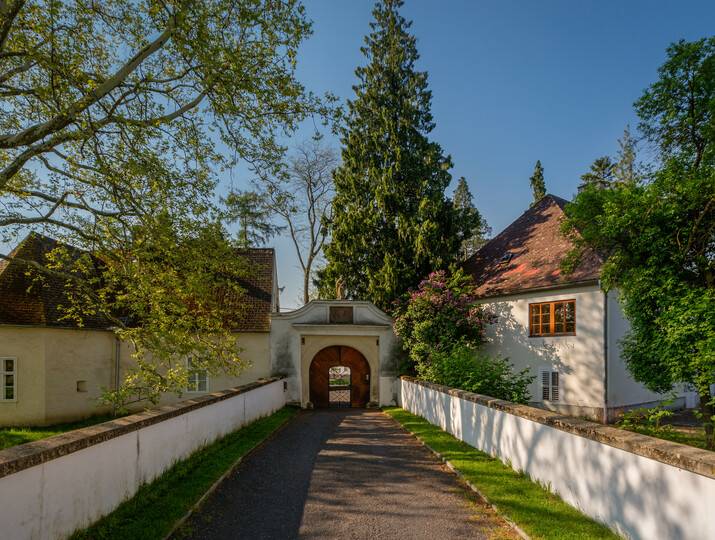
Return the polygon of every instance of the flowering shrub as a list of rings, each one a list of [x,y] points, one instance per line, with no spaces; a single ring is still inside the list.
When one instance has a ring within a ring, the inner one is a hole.
[[[478,349],[486,340],[486,327],[497,322],[497,316],[482,307],[473,304],[471,280],[459,269],[450,276],[443,271],[434,272],[421,282],[417,291],[411,291],[407,300],[393,302],[394,329],[397,336],[401,338],[417,376],[428,381],[525,404],[529,398],[528,386],[534,379],[527,369],[517,374],[513,372],[513,365],[506,359],[489,357],[478,353]]]
[[[407,300],[393,302],[395,322],[394,326],[395,334],[401,338],[410,358],[418,368],[428,362],[432,353],[450,349],[458,343],[465,342],[477,348],[486,341],[485,335],[487,326],[498,321],[496,316],[480,306],[473,305],[473,300],[470,294],[472,287],[469,279],[460,269],[448,277],[445,271],[434,272],[421,282],[417,291],[411,291]]]

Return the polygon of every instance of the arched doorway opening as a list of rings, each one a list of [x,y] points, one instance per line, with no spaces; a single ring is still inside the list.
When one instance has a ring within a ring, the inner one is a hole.
[[[314,407],[319,408],[340,406],[361,408],[366,406],[370,399],[370,368],[364,356],[358,350],[345,346],[332,346],[323,349],[316,354],[311,363],[309,371],[310,399]]]

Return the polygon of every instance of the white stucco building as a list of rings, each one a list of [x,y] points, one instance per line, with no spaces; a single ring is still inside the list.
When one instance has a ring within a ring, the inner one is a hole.
[[[532,405],[574,415],[600,419],[609,418],[638,406],[653,406],[663,397],[649,391],[632,379],[620,354],[619,340],[624,337],[629,328],[614,293],[605,293],[600,289],[599,275],[603,261],[594,253],[586,257],[568,279],[562,276],[559,265],[573,246],[559,232],[566,200],[548,194],[466,261],[464,267],[475,283],[478,301],[499,316],[499,321],[488,329],[489,341],[484,350],[487,354],[508,357],[519,372],[528,366],[536,379],[531,387]],[[680,405],[694,406],[695,393],[681,393]]]

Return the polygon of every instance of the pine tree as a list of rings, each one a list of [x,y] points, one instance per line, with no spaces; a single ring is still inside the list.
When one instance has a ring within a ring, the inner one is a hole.
[[[486,221],[480,214],[472,201],[473,197],[470,191],[466,180],[463,176],[458,181],[458,185],[454,192],[454,207],[467,219],[473,220],[478,225],[473,228],[469,237],[463,240],[461,248],[461,254],[464,261],[484,245],[487,241],[487,236],[491,234],[491,230]]]
[[[616,161],[612,169],[613,175],[618,181],[625,183],[634,183],[639,175],[640,167],[636,160],[636,141],[631,137],[629,124],[627,125],[622,138],[618,140],[619,148],[616,157]]]
[[[614,164],[609,156],[603,156],[595,159],[588,172],[582,175],[581,178],[585,184],[594,184],[600,187],[607,187],[611,185],[613,180]]]
[[[542,198],[546,195],[546,190],[544,178],[544,170],[539,160],[537,160],[535,167],[534,174],[530,178],[530,183],[533,191],[534,197],[534,201],[529,205],[532,206]]]
[[[336,192],[330,226],[331,240],[325,249],[326,266],[319,274],[321,295],[334,296],[338,280],[343,284],[346,297],[369,299],[382,309],[388,309],[392,301],[414,287],[433,270],[444,268],[458,256],[463,240],[474,228],[443,194],[451,180],[451,158],[443,155],[441,147],[427,138],[434,127],[431,111],[431,93],[427,87],[427,73],[414,70],[418,57],[415,37],[407,33],[411,25],[398,13],[403,0],[384,0],[373,9],[374,21],[362,51],[368,60],[367,67],[357,67],[358,82],[354,87],[355,99],[347,102],[348,114],[342,133],[342,164],[334,173]]]

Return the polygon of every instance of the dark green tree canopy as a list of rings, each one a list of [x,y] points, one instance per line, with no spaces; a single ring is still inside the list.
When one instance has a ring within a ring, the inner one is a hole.
[[[342,164],[334,174],[336,192],[330,229],[331,240],[325,249],[327,265],[319,274],[322,295],[334,295],[336,283],[342,276],[347,296],[370,299],[383,309],[434,269],[445,268],[458,254],[463,240],[470,235],[476,224],[455,210],[453,203],[443,195],[451,180],[451,159],[444,155],[439,144],[429,140],[428,135],[434,127],[431,111],[431,93],[427,87],[427,73],[414,69],[418,56],[415,37],[408,33],[411,24],[400,15],[401,0],[386,0],[375,6],[369,35],[362,50],[369,63],[355,71],[359,82],[353,87],[355,99],[347,102],[348,114],[342,133]]]
[[[530,178],[530,182],[533,192],[534,197],[534,201],[529,205],[532,206],[546,195],[546,189],[544,177],[544,170],[539,160],[537,160],[535,167],[534,173]]]
[[[581,178],[586,185],[595,184],[601,187],[605,187],[611,185],[613,178],[614,164],[609,156],[601,156],[603,157],[596,158],[590,167],[589,171],[581,176]]]
[[[473,196],[464,177],[460,177],[457,187],[454,192],[453,200],[455,209],[460,212],[464,218],[479,223],[472,231],[472,235],[463,240],[461,250],[462,258],[465,260],[482,247],[487,241],[487,237],[492,232],[485,219],[481,216],[473,202]]]

